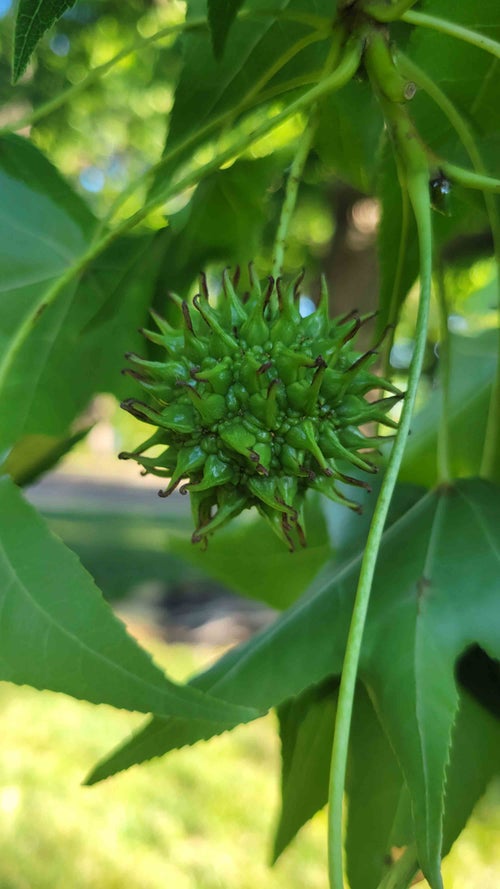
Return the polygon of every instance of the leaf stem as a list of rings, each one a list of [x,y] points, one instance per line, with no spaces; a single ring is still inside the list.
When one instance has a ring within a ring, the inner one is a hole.
[[[404,105],[387,100],[384,81],[379,82],[379,75],[385,78],[385,66],[379,70],[377,58],[372,66],[368,56],[365,60],[371,82],[382,106],[383,112],[406,183],[417,226],[420,257],[420,299],[417,319],[414,350],[409,372],[407,389],[398,429],[375,508],[362,561],[341,677],[330,772],[328,830],[329,876],[331,889],[344,889],[342,857],[343,859],[342,817],[351,717],[363,636],[375,569],[387,515],[401,465],[409,431],[425,354],[431,290],[432,266],[432,231],[429,192],[428,152],[417,137]]]
[[[420,176],[411,176],[408,180],[409,195],[417,222],[421,260],[420,275],[420,301],[416,329],[415,346],[409,373],[406,395],[399,425],[374,513],[367,540],[353,610],[341,680],[331,764],[330,784],[329,839],[329,868],[331,889],[343,889],[342,848],[342,810],[352,707],[364,629],[375,568],[387,515],[406,445],[425,353],[429,310],[432,261],[432,242],[427,170],[423,170]]]
[[[500,180],[483,174],[478,173],[444,161],[440,161],[439,166],[443,173],[450,181],[468,188],[476,189],[490,192],[496,194],[500,194]]]
[[[316,118],[312,117],[308,122],[299,140],[296,153],[292,162],[287,179],[285,197],[282,207],[273,251],[272,276],[275,280],[282,274],[286,240],[290,221],[295,208],[299,185],[314,136],[316,125]]]
[[[435,289],[439,314],[440,339],[439,344],[439,361],[441,385],[441,411],[439,423],[437,446],[437,459],[439,482],[449,483],[452,477],[451,468],[451,454],[449,428],[450,408],[450,350],[448,320],[448,308],[446,294],[444,272],[442,261],[438,260],[435,267]]]
[[[408,238],[410,219],[410,204],[406,187],[404,181],[401,184],[401,230],[398,251],[397,263],[390,300],[389,310],[387,318],[387,323],[392,326],[384,342],[382,363],[384,376],[390,371],[390,359],[391,349],[393,344],[395,327],[398,315],[398,302],[402,276],[404,268],[405,258],[408,242]],[[403,176],[399,176],[400,182]]]
[[[299,185],[316,130],[318,120],[317,105],[314,105],[305,128],[299,141],[295,155],[290,168],[286,185],[285,197],[282,207],[274,245],[272,271],[272,275],[275,280],[281,275],[283,267],[285,247],[289,224],[295,208]],[[345,37],[344,28],[339,28],[336,32],[322,75],[322,79],[329,75],[335,67],[339,57],[342,43]]]
[[[456,38],[475,46],[490,53],[498,59],[500,58],[500,43],[480,33],[453,22],[420,12],[409,10],[402,15],[402,19],[408,23],[425,27]]]

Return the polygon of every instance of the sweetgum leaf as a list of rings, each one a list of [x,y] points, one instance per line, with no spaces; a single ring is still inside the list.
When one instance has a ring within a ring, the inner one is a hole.
[[[356,692],[351,730],[346,788],[347,796],[346,851],[347,874],[351,889],[376,889],[390,864],[394,848],[401,848],[414,841],[408,790],[395,755],[363,686],[359,682]],[[332,681],[305,692],[278,708],[282,746],[282,807],[276,840],[276,855],[281,852],[306,822],[327,803],[329,775],[337,690]],[[453,728],[449,763],[447,767],[443,841],[443,856],[447,853],[465,825],[475,805],[481,797],[491,779],[500,772],[500,723],[466,692],[461,690],[458,714]]]
[[[239,105],[269,71],[269,78],[262,90],[257,90],[255,96],[273,86],[306,74],[317,78],[329,48],[327,40],[315,43],[303,49],[276,74],[271,71],[278,58],[304,37],[304,24],[280,18],[280,12],[300,12],[332,18],[335,12],[335,4],[328,0],[279,0],[269,13],[269,4],[260,0],[247,0],[246,9],[262,14],[233,23],[230,40],[221,59],[215,60],[207,33],[189,33],[183,38],[184,64],[176,90],[165,151],[175,150],[177,154],[163,170],[153,187],[160,193],[165,182],[170,181],[172,173],[186,158],[181,146],[189,141],[190,152],[204,140],[203,128],[220,114]],[[206,12],[206,0],[196,0],[188,5],[188,17],[200,17]]]
[[[0,412],[2,419],[0,434],[0,451],[12,446],[23,433],[49,433],[46,429],[27,428],[26,423],[32,403],[30,397],[50,352],[50,344],[43,339],[35,349],[31,346],[20,363],[18,355],[10,361],[8,349],[26,327],[28,335],[36,332],[44,314],[44,296],[84,251],[90,240],[96,220],[85,205],[38,150],[26,140],[16,136],[7,136],[0,141],[0,189],[2,196],[0,215],[0,262],[2,269],[2,282],[0,324]],[[74,296],[75,284],[66,288],[59,301],[64,307]],[[62,319],[58,317],[55,323],[57,330]],[[67,432],[65,427],[56,434]],[[58,410],[54,404],[51,411]]]
[[[476,475],[480,470],[492,386],[495,375],[498,333],[494,330],[488,330],[474,336],[450,334],[449,341],[451,373],[449,397],[449,425],[451,468],[454,477]],[[430,487],[437,482],[437,440],[440,416],[442,409],[442,390],[439,382],[421,409],[416,415],[412,424],[412,432],[407,444],[400,473],[400,481],[411,481]]]
[[[29,435],[19,441],[0,466],[0,472],[9,476],[21,487],[32,484],[37,478],[50,470],[76,445],[82,441],[89,432],[91,427],[87,427],[82,430],[71,435],[58,438],[53,436],[41,435]]]
[[[70,425],[97,391],[111,392],[120,397],[130,394],[131,386],[120,374],[126,350],[139,350],[142,339],[136,329],[146,322],[160,256],[157,242],[150,235],[118,239],[52,301],[45,302],[58,280],[84,254],[92,235],[96,221],[84,203],[36,148],[24,139],[12,136],[0,140],[0,188],[2,195],[0,214],[0,262],[2,269],[2,290],[0,294],[0,452],[12,451],[12,462],[16,462],[16,445],[23,454],[30,448],[33,465],[42,460],[48,437],[54,442],[70,438]]]
[[[405,206],[394,157],[388,145],[385,144],[378,173],[377,188],[381,204],[381,215],[377,239],[380,281],[379,298],[379,315],[377,319],[377,328],[381,333],[388,324],[396,323],[401,305],[418,273],[418,242],[415,223],[408,197]]]
[[[500,112],[496,79],[498,72],[498,61],[488,53],[466,42],[430,29],[416,26],[412,30],[406,51],[413,61],[436,82],[467,120],[478,140],[481,153],[486,163],[492,163],[492,174],[497,164],[500,127]],[[411,103],[411,112],[419,131],[428,144],[446,159],[470,165],[467,155],[456,134],[439,108],[419,91]],[[500,25],[497,0],[486,0],[473,4],[458,4],[451,0],[425,0],[420,7],[422,11],[484,33],[492,39],[500,40]]]
[[[208,0],[208,19],[215,58],[219,59],[222,57],[230,29],[240,8],[242,7],[245,0]]]
[[[204,721],[218,714],[230,724],[237,712],[244,716],[245,711],[212,699],[191,688],[178,686],[165,677],[148,655],[128,633],[103,599],[92,579],[82,567],[75,555],[53,536],[35,509],[26,503],[16,485],[6,476],[0,479],[1,542],[0,547],[0,634],[1,640],[0,679],[18,684],[29,684],[36,688],[62,692],[93,703],[106,703],[117,707],[145,712],[158,710]],[[250,718],[256,714],[247,711]]]
[[[408,799],[400,768],[365,689],[359,683],[356,693],[351,732],[346,787],[348,803],[346,837],[345,841],[347,874],[351,889],[376,889],[387,867],[390,856],[395,819],[399,809]],[[397,837],[401,846],[412,841],[411,821],[406,817],[402,836]]]
[[[383,129],[383,120],[379,105],[368,83],[355,80],[345,86],[342,90],[327,97],[319,103],[318,127],[314,145],[321,159],[338,177],[360,191],[367,193],[372,191],[379,159],[380,142]]]
[[[326,804],[328,793],[328,779],[338,694],[338,682],[329,681],[315,688],[308,689],[296,698],[287,701],[278,708],[278,713],[281,743],[282,769],[281,789],[282,805],[274,843],[273,862],[279,857],[302,826],[319,810]]]
[[[420,864],[433,889],[441,888],[440,867],[445,780],[453,724],[457,714],[458,693],[454,677],[455,662],[470,645],[477,642],[491,658],[500,657],[500,610],[497,603],[500,586],[500,500],[498,488],[480,480],[466,480],[428,493],[384,534],[375,575],[360,666],[360,678],[367,686],[381,722],[397,757],[410,792]],[[330,579],[318,583],[268,629],[229,653],[192,683],[231,702],[242,701],[259,709],[276,706],[330,676],[340,675],[361,557],[338,568]],[[154,720],[95,770],[89,780],[98,780],[128,766],[208,736],[209,725],[199,729],[185,720]],[[213,722],[212,735],[224,728]]]
[[[17,81],[26,68],[32,53],[41,37],[63,14],[67,10],[73,6],[76,0],[19,0],[15,29],[13,65],[13,82]]]
[[[230,167],[219,170],[205,178],[196,189],[188,205],[181,211],[171,217],[169,227],[163,234],[166,244],[160,275],[161,283],[158,294],[157,307],[160,314],[165,314],[165,291],[186,292],[201,269],[214,262],[222,262],[226,265],[235,266],[239,264],[243,267],[255,256],[260,244],[262,231],[269,219],[268,203],[264,197],[269,191],[278,172],[281,176],[282,157],[278,154],[272,157],[238,159]]]
[[[325,521],[317,498],[306,506],[305,526],[307,530],[308,547],[292,554],[286,549],[271,528],[257,514],[253,520],[246,513],[240,521],[236,520],[214,536],[206,550],[193,546],[185,534],[170,535],[168,546],[169,550],[244,596],[261,601],[274,608],[283,610],[295,601],[316,575],[331,553],[328,541]],[[254,571],[257,556],[259,560],[259,572]]]

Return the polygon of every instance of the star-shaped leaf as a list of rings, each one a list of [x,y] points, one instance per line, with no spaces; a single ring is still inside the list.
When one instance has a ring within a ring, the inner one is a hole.
[[[410,797],[399,764],[364,688],[359,682],[356,692],[351,732],[346,790],[347,794],[346,850],[348,879],[351,889],[376,889],[400,849],[414,842]],[[302,826],[327,803],[330,764],[338,686],[336,681],[329,680],[278,707],[282,748],[282,807],[275,839],[274,858],[281,854]],[[459,708],[453,730],[447,774],[443,834],[443,855],[447,853],[458,836],[492,777],[500,772],[500,720],[461,688]],[[470,678],[482,671],[480,686],[495,695],[497,706],[500,701],[500,688],[497,677],[492,681],[495,665],[477,650],[471,650],[461,661],[459,675],[470,685]]]
[[[188,716],[202,721],[211,720],[216,712],[231,727],[239,715],[226,702],[213,700],[185,686],[178,686],[167,678],[114,615],[90,577],[70,550],[52,534],[37,511],[25,501],[16,485],[7,477],[0,477],[0,680],[69,694],[76,698],[142,712],[154,711]],[[256,718],[251,710],[248,716]]]
[[[498,489],[482,480],[463,480],[428,493],[385,532],[376,570],[360,666],[360,677],[368,691],[385,732],[395,752],[410,794],[419,861],[432,889],[439,889],[446,773],[459,698],[454,669],[460,656],[475,643],[491,658],[500,658],[500,498]],[[228,654],[192,683],[222,699],[262,709],[277,706],[330,676],[338,676],[341,672],[361,556],[336,569],[332,577],[317,583],[271,627]],[[225,726],[215,722],[199,727],[184,719],[155,720],[95,770],[89,781],[98,780],[128,766],[225,730]]]

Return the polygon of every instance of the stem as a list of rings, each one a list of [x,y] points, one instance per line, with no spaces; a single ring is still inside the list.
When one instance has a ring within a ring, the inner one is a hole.
[[[363,12],[380,22],[388,23],[402,17],[405,12],[415,5],[418,0],[395,0],[395,2],[378,2],[374,0],[374,2],[367,2],[362,6]]]
[[[195,144],[199,144],[213,132],[229,124],[240,114],[251,109],[252,105],[262,103],[264,97],[258,94],[268,81],[298,53],[308,45],[326,38],[326,33],[317,32],[300,39],[283,53],[265,73],[238,104],[215,117],[203,126],[196,129],[181,142],[165,153],[156,164],[152,165],[143,175],[130,184],[115,200],[102,224],[102,228],[109,223],[118,210],[136,190],[171,164],[175,158],[189,156]],[[158,203],[164,203],[165,198]]]
[[[300,182],[317,126],[317,107],[315,104],[298,145],[296,153],[291,166],[286,185],[285,197],[282,208],[275,241],[272,270],[272,275],[275,280],[281,275],[283,266],[286,239],[290,221],[294,211]],[[337,63],[342,43],[345,36],[343,28],[339,28],[336,32],[322,75],[323,79],[330,73]]]
[[[323,96],[344,86],[355,74],[360,63],[362,45],[359,40],[352,39],[348,42],[341,60],[335,71],[272,118],[266,120],[250,134],[244,134],[230,147],[206,164],[190,172],[169,187],[166,192],[159,197],[153,197],[138,211],[92,244],[82,257],[76,261],[48,291],[41,294],[33,308],[32,312],[24,321],[10,340],[8,348],[3,352],[0,362],[0,388],[2,387],[14,360],[23,342],[29,334],[41,308],[46,308],[53,302],[64,288],[116,239],[129,231],[146,218],[151,211],[162,205],[165,201],[191,187],[206,175],[214,171],[246,149],[255,141],[268,133],[290,116],[308,107]]]
[[[343,857],[342,816],[351,718],[363,636],[375,569],[387,515],[402,461],[409,431],[425,354],[431,290],[432,266],[432,231],[429,195],[429,156],[427,148],[421,142],[403,104],[387,99],[386,83],[389,49],[385,58],[381,52],[381,45],[368,43],[365,53],[365,66],[371,83],[381,105],[386,123],[407,187],[417,226],[420,258],[420,299],[416,326],[415,345],[409,372],[407,389],[398,429],[374,512],[361,565],[341,677],[333,743],[329,786],[328,849],[330,889],[343,889]]]
[[[398,53],[398,65],[404,74],[417,82],[441,109],[455,130],[469,156],[476,171],[483,174],[485,170],[481,155],[469,125],[449,99],[428,75],[401,53]],[[500,471],[497,465],[498,456],[500,451],[500,338],[499,341],[497,371],[491,394],[480,475],[491,480],[500,480]],[[491,193],[483,192],[484,199],[492,233],[497,271],[497,283],[498,305],[500,312],[500,219],[495,198]]]
[[[297,150],[290,169],[286,185],[285,197],[282,208],[275,241],[272,269],[272,276],[275,280],[282,274],[286,239],[291,218],[295,208],[299,184],[311,146],[316,128],[317,122],[315,116],[307,124],[299,140]]]
[[[444,174],[449,180],[465,187],[486,191],[496,194],[500,194],[500,180],[468,170],[456,165],[440,160],[439,165]]]
[[[403,854],[391,867],[385,876],[379,884],[378,889],[408,889],[414,877],[418,870],[418,865],[415,847],[412,845],[407,847]]]
[[[408,175],[408,190],[417,224],[420,252],[420,301],[417,320],[414,352],[410,366],[407,389],[399,426],[373,516],[362,562],[347,644],[341,679],[333,745],[330,779],[330,806],[328,824],[329,870],[331,889],[343,889],[342,846],[342,812],[352,708],[364,629],[374,573],[388,511],[402,461],[408,435],[424,358],[427,335],[431,282],[432,258],[432,244],[431,221],[428,191],[428,173],[425,167],[420,174]]]
[[[207,17],[201,17],[167,26],[149,37],[139,37],[106,62],[90,70],[86,76],[79,82],[69,87],[18,120],[0,128],[0,134],[7,132],[13,132],[32,125],[73,99],[77,95],[85,90],[96,81],[106,75],[112,68],[129,55],[165,37],[171,36],[183,31],[187,31],[207,27]]]
[[[437,301],[439,313],[440,341],[439,346],[439,358],[441,385],[441,412],[439,422],[437,449],[437,459],[439,482],[448,483],[452,479],[451,466],[451,455],[449,430],[450,410],[450,353],[448,319],[448,313],[443,266],[440,260],[436,264],[435,276]]]
[[[434,16],[419,12],[409,10],[402,15],[402,19],[406,22],[411,24],[418,25],[446,34],[473,45],[490,53],[498,59],[500,58],[500,43],[480,33],[463,26],[457,24]]]

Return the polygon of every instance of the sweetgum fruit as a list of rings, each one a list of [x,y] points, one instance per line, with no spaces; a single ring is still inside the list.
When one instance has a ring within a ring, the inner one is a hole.
[[[166,351],[163,361],[148,361],[132,353],[127,356],[134,367],[127,372],[137,379],[147,394],[147,400],[127,399],[121,406],[141,420],[157,428],[135,451],[120,454],[121,459],[135,459],[145,471],[169,480],[160,496],[169,496],[181,482],[180,493],[189,492],[195,525],[192,542],[202,542],[244,509],[255,506],[293,551],[297,542],[306,545],[301,512],[308,488],[359,511],[359,506],[340,491],[339,482],[368,488],[367,483],[344,473],[345,463],[371,474],[377,469],[365,454],[374,444],[359,428],[378,422],[395,429],[397,423],[386,414],[402,395],[394,385],[369,371],[377,357],[373,349],[363,354],[355,351],[352,343],[363,321],[357,312],[333,321],[328,318],[328,291],[323,283],[320,302],[314,313],[302,318],[298,303],[300,279],[288,284],[269,278],[263,287],[250,265],[250,291],[239,294],[239,273],[224,272],[221,292],[216,301],[210,299],[205,277],[201,276],[199,294],[189,303],[172,296],[179,309],[180,327],[174,327],[152,311],[158,331],[143,331],[146,337]],[[369,402],[365,397],[374,390],[387,390],[391,396]],[[148,453],[159,446],[160,453],[154,457]]]

